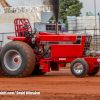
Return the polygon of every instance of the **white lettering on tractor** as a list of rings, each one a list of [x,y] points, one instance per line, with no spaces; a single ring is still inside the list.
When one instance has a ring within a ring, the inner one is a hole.
[[[66,60],[66,58],[59,58],[59,60]]]
[[[67,36],[66,38],[66,36],[62,39],[65,40],[70,40],[70,36]]]
[[[100,62],[100,59],[97,59],[98,62]]]

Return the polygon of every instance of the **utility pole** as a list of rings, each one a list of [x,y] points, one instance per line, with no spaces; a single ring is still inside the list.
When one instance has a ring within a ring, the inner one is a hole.
[[[96,39],[96,51],[97,49],[97,33],[96,20],[96,0],[94,0],[94,5],[95,17],[95,27]]]

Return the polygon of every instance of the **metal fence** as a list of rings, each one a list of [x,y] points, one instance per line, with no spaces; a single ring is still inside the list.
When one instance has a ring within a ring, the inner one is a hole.
[[[99,16],[90,16],[86,17],[88,16],[84,17],[72,17],[71,19],[70,15],[67,20],[68,20],[68,31],[67,29],[68,33],[77,34],[87,34],[92,35],[92,40],[91,44],[90,49],[95,50],[100,50],[100,21]]]
[[[68,22],[68,31],[77,32],[86,32],[84,33],[88,32],[89,35],[89,33],[93,35],[94,31],[94,30],[98,32],[96,33],[99,33],[99,27],[100,29],[99,21],[100,23],[99,18],[99,16],[95,16],[97,17],[93,16],[86,17],[88,16],[84,17],[76,17],[70,18],[69,16],[67,20]]]
[[[100,50],[100,35],[95,35],[91,37],[93,38],[92,39],[90,49],[92,50],[96,50],[96,51]]]
[[[9,32],[11,33],[0,33],[0,49],[7,43],[11,41],[12,40],[8,40],[7,37],[8,36],[14,36],[14,32]]]

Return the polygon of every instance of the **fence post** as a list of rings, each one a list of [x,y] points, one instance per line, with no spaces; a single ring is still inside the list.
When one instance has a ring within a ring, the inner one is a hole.
[[[75,27],[73,27],[73,34],[75,34]]]
[[[86,26],[85,28],[85,35],[86,33]]]
[[[94,30],[93,41],[93,50],[95,50],[95,27],[94,25]]]

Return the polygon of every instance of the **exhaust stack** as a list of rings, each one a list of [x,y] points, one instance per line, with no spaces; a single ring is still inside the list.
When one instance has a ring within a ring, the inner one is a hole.
[[[58,33],[58,22],[56,20],[56,36]]]
[[[44,0],[44,2],[43,3],[47,5],[50,4],[48,5],[52,5],[52,9],[54,17],[55,17],[56,23],[56,36],[58,33],[58,24],[59,18],[60,6],[60,0]]]

